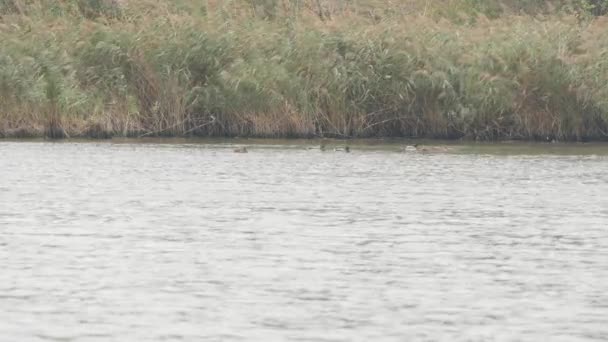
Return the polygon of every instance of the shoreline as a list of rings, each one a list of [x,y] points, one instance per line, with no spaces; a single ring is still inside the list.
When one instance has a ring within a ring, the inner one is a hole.
[[[608,156],[608,142],[559,142],[555,143],[522,141],[482,141],[460,140],[388,138],[336,139],[268,138],[253,138],[163,137],[128,138],[126,137],[105,139],[78,138],[64,139],[26,138],[14,139],[0,138],[0,145],[9,143],[59,144],[133,145],[131,146],[162,145],[180,147],[202,147],[221,150],[231,150],[235,147],[246,147],[251,151],[260,151],[277,149],[298,151],[307,150],[311,152],[333,153],[334,148],[342,148],[349,145],[351,152],[387,152],[413,154],[403,150],[405,146],[417,144],[423,147],[447,147],[447,151],[426,153],[422,151],[414,151],[414,154],[428,154],[432,155],[443,154],[498,155],[551,155]],[[326,145],[326,151],[320,151],[317,147],[321,144]]]
[[[422,136],[418,137],[406,136],[347,136],[339,134],[315,135],[317,134],[305,135],[278,134],[269,136],[259,135],[246,136],[230,135],[182,135],[176,134],[156,135],[151,132],[132,132],[126,135],[114,134],[110,132],[96,132],[92,134],[74,134],[64,133],[58,137],[52,137],[39,131],[35,133],[19,129],[8,133],[0,129],[0,141],[113,141],[127,140],[132,141],[156,141],[169,140],[202,141],[216,140],[221,141],[255,140],[266,141],[323,141],[321,140],[346,142],[359,141],[374,141],[389,142],[393,141],[426,142],[449,144],[560,144],[608,144],[608,138],[587,137],[557,140],[552,135],[544,138],[524,138],[498,137],[491,139],[482,139],[464,136],[460,137],[434,137]]]

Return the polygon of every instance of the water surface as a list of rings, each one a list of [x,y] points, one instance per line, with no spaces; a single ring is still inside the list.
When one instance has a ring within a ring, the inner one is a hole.
[[[450,154],[396,153],[394,144],[386,148],[355,147],[351,154],[303,149],[301,145],[252,145],[248,154],[234,154],[230,146],[219,144],[155,143],[141,144],[127,142],[76,143],[0,142],[0,336],[8,341],[450,341],[608,341],[608,159],[605,146],[564,148],[543,147],[513,154],[503,148],[471,146]]]

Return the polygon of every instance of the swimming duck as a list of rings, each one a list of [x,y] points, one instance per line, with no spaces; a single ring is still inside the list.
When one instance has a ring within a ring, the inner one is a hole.
[[[423,147],[418,147],[417,150],[423,153],[445,153],[449,151],[450,150],[448,147],[444,146],[425,146]]]
[[[325,151],[326,149],[325,143],[324,145],[323,143],[318,146],[310,146],[305,149],[310,150],[317,150],[317,149],[321,151]]]
[[[414,152],[418,150],[418,144],[413,144],[415,145],[406,145],[403,149],[404,152]]]
[[[413,145],[408,145],[403,148],[404,153],[405,152],[412,152],[431,153],[445,153],[451,150],[449,147],[443,146],[420,146],[419,144],[415,144]]]
[[[240,147],[233,150],[236,153],[248,153],[248,152],[247,148],[243,146],[244,147]]]
[[[344,146],[346,147],[338,147],[334,148],[334,151],[342,151],[346,153],[349,153],[350,151],[350,147],[348,146]]]

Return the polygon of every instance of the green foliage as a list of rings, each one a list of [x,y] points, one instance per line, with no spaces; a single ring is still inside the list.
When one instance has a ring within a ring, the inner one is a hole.
[[[608,124],[608,39],[595,33],[603,31],[603,26],[580,25],[579,18],[567,14],[581,11],[595,15],[605,12],[605,2],[594,1],[560,3],[560,15],[549,14],[542,20],[528,16],[512,16],[508,13],[550,13],[544,1],[526,0],[464,0],[459,6],[478,19],[457,22],[407,14],[406,21],[393,10],[390,17],[370,20],[369,14],[351,15],[318,17],[316,3],[287,2],[294,6],[286,13],[276,1],[252,0],[240,8],[237,1],[223,3],[222,7],[205,6],[205,12],[188,0],[173,4],[139,3],[138,7],[115,7],[116,3],[90,0],[54,3],[56,14],[29,6],[22,8],[31,17],[26,21],[14,10],[0,30],[3,40],[0,50],[0,99],[3,104],[0,120],[14,128],[30,120],[29,127],[37,127],[37,112],[53,112],[53,132],[98,136],[119,135],[192,135],[385,137],[390,136],[489,139],[607,139]],[[480,13],[496,19],[486,21]],[[313,11],[301,11],[312,4]]]
[[[115,18],[121,16],[121,10],[119,4],[116,0],[76,0],[77,7],[80,12],[84,17],[89,18],[96,18],[101,16],[108,17],[113,17]]]
[[[579,0],[578,5],[582,10],[595,16],[607,15],[608,11],[608,0]]]
[[[21,6],[19,1],[11,0],[0,0],[0,14],[5,14],[20,13],[23,11],[22,6]]]

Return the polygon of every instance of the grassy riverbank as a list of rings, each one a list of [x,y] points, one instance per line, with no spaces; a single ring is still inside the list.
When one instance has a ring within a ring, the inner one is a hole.
[[[57,137],[163,136],[342,137],[392,137],[559,140],[608,140],[608,19],[602,2],[565,1],[549,7],[542,1],[407,0],[394,2],[375,0],[342,1],[252,0],[199,1],[185,0],[170,2],[152,0],[101,2],[95,0],[51,1],[0,0],[0,137],[46,136]]]

